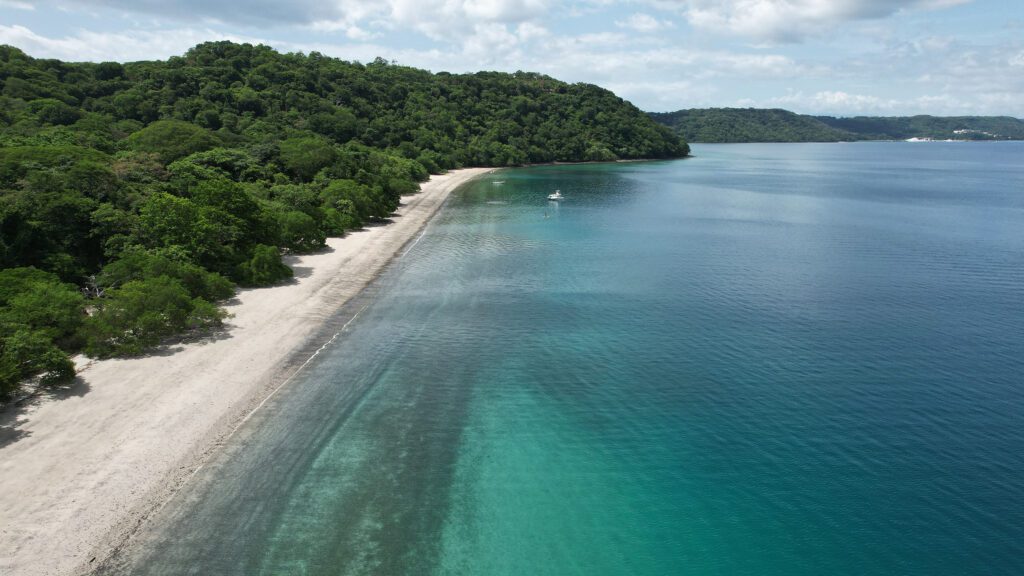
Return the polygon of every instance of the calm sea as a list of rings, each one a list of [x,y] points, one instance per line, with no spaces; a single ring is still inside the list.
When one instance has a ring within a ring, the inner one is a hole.
[[[461,189],[413,247],[351,309],[362,313],[283,392],[275,397],[158,516],[110,571],[130,574],[311,575],[1007,575],[1024,573],[1024,143],[859,143],[790,145],[696,145],[693,158],[674,162],[542,167],[497,172]],[[560,205],[545,200],[557,188],[566,198]]]

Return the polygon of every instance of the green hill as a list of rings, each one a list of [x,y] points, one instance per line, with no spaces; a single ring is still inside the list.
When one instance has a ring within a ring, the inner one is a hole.
[[[834,128],[813,117],[800,115],[782,109],[763,109],[711,108],[683,110],[667,113],[649,113],[654,120],[673,129],[689,142],[823,142],[851,140],[852,136],[844,130]]]
[[[396,208],[401,194],[413,192],[432,173],[463,166],[505,166],[554,161],[598,161],[686,156],[689,148],[679,137],[609,91],[589,84],[569,84],[533,73],[436,74],[379,60],[363,65],[317,54],[281,54],[268,47],[213,41],[165,61],[94,64],[32,58],[15,47],[0,48],[0,400],[29,376],[57,382],[70,376],[67,353],[82,350],[97,356],[136,354],[172,335],[217,325],[223,313],[213,304],[230,296],[236,284],[254,286],[274,283],[292,276],[280,254],[318,250],[328,238],[388,217]]]
[[[942,117],[920,115],[909,117],[862,117],[840,118],[820,116],[815,119],[836,129],[850,132],[858,135],[863,139],[890,139],[927,138],[941,140],[951,139],[958,140],[1015,140],[1024,139],[1024,121],[1005,116],[991,117],[972,116]]]
[[[649,113],[654,120],[673,129],[686,140],[693,142],[821,142],[863,140],[903,140],[908,138],[971,140],[1011,140],[1024,139],[1024,121],[1009,117],[984,117],[972,116],[950,117],[921,116],[905,117],[861,117],[843,118],[802,115],[779,109],[710,108],[682,110],[669,113]]]

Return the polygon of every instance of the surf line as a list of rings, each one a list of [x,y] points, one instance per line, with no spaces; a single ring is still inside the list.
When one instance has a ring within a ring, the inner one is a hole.
[[[409,248],[402,253],[398,258],[404,258],[419,242],[427,232],[425,228],[419,235]]]
[[[323,351],[333,344],[337,339],[348,327],[369,305],[369,302],[361,308],[328,340],[308,357],[296,370],[277,386],[255,407],[243,418],[234,427],[226,436],[215,443],[215,447],[225,445],[246,422],[286,385],[290,382]],[[205,458],[203,462],[198,465],[173,491],[152,514],[159,513],[185,485],[189,483],[205,466],[209,458]]]

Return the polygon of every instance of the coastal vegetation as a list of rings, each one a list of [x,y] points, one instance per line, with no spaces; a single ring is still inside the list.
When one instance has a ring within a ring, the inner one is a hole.
[[[839,118],[824,116],[816,118],[833,128],[857,134],[864,140],[897,140],[915,138],[941,140],[1024,140],[1024,121],[1009,116],[965,116],[943,117],[920,115],[908,117],[859,117]]]
[[[825,142],[871,140],[901,140],[913,138],[941,140],[1013,140],[1024,139],[1024,121],[1010,117],[988,117],[972,116],[950,117],[923,116],[901,117],[857,117],[843,118],[803,115],[780,109],[727,108],[681,110],[667,113],[649,113],[654,120],[672,129],[687,141],[713,143],[764,142]]]
[[[436,74],[379,60],[364,65],[317,54],[281,54],[268,47],[216,42],[203,44],[167,61],[78,63],[32,58],[13,46],[0,46],[0,398],[10,397],[27,377],[46,385],[74,377],[69,355],[81,351],[97,357],[137,354],[173,335],[216,327],[225,315],[216,305],[231,297],[236,286],[264,286],[287,280],[293,275],[281,255],[317,251],[331,238],[391,216],[403,195],[414,192],[430,174],[467,166],[511,166],[529,163],[680,157],[689,149],[679,137],[612,93],[593,85],[565,83],[534,73]]]
[[[779,109],[752,109],[713,108],[705,109],[682,110],[668,113],[650,113],[653,119],[688,137],[688,141],[732,143],[747,142],[831,142],[854,139],[847,132],[833,128],[815,118]]]

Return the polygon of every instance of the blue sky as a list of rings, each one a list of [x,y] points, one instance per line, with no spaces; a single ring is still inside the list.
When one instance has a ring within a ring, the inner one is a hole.
[[[34,56],[89,61],[154,59],[179,54],[201,41],[223,39],[269,44],[282,51],[315,51],[349,60],[368,61],[378,56],[434,71],[535,70],[566,81],[595,83],[610,89],[644,109],[654,111],[713,106],[781,107],[804,113],[844,115],[994,114],[1024,117],[1024,0],[291,0],[0,0],[0,44],[16,45]]]

